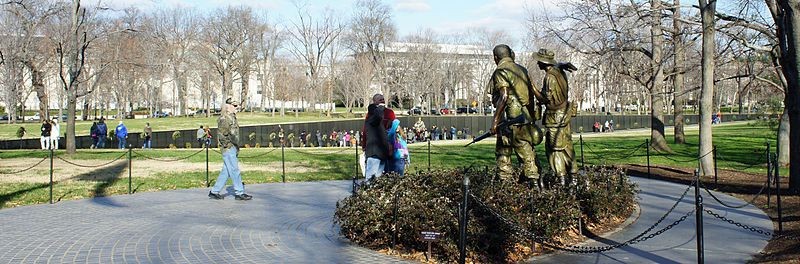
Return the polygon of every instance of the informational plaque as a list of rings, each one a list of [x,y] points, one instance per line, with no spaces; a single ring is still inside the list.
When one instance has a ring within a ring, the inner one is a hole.
[[[431,242],[439,241],[440,238],[442,234],[440,232],[430,231],[421,231],[420,233],[420,237],[423,241],[427,242],[428,250],[426,257],[426,261],[427,260],[431,257],[432,257],[432,249]]]

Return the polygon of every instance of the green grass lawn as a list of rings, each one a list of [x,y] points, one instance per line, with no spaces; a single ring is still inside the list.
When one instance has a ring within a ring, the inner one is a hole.
[[[205,172],[206,152],[201,149],[158,149],[154,150],[133,150],[133,171],[158,161],[166,167],[162,170],[157,168],[147,177],[133,177],[132,185],[136,192],[191,188],[201,188],[206,186]],[[718,148],[719,168],[744,171],[756,174],[766,174],[764,154],[766,141],[775,142],[776,133],[764,125],[741,124],[715,127],[713,140]],[[288,148],[284,150],[287,182],[326,180],[350,180],[356,173],[356,154],[354,148]],[[95,196],[123,194],[128,192],[127,162],[119,162],[99,169],[98,172],[86,173],[56,183],[54,189],[54,199],[77,199]],[[648,136],[596,137],[584,139],[584,156],[587,164],[646,164],[646,150],[642,144]],[[488,139],[466,148],[462,145],[466,143],[433,142],[430,153],[430,165],[432,169],[456,168],[470,166],[494,166],[494,139]],[[242,164],[244,182],[250,184],[282,181],[281,164],[281,150],[265,148],[255,149],[242,149],[239,157]],[[45,183],[29,183],[3,182],[0,186],[0,208],[49,202],[49,186]],[[671,167],[692,168],[697,166],[698,135],[695,130],[687,133],[688,144],[674,145],[670,136],[668,140],[675,154],[651,153],[651,164]],[[83,150],[73,155],[67,155],[62,151],[56,152],[58,156],[78,164],[86,160],[112,160],[118,158],[127,159],[127,151],[101,150]],[[427,170],[429,157],[427,143],[411,144],[411,164],[406,172],[413,173]],[[44,151],[0,151],[0,160],[11,160],[21,158],[45,159],[49,153]],[[220,166],[222,156],[213,148],[209,153],[209,164]],[[541,164],[546,167],[547,161],[541,144],[537,149],[537,155]],[[44,162],[31,173],[47,174],[48,162]],[[181,166],[170,167],[170,164],[194,165],[194,169],[181,170]],[[211,181],[215,179],[220,171],[212,169],[209,173]],[[580,144],[575,140],[576,157],[580,158]],[[0,166],[0,177],[4,177],[9,170]],[[96,174],[106,176],[104,180],[95,179]],[[786,176],[789,170],[781,169],[781,175]],[[71,168],[57,168],[61,171],[72,169]]]
[[[134,132],[142,132],[145,126],[145,123],[149,122],[154,131],[171,131],[187,129],[196,129],[201,125],[215,127],[218,116],[210,117],[180,117],[158,118],[136,119],[125,119],[124,122],[129,131]],[[246,112],[237,114],[241,126],[293,122],[315,121],[324,120],[333,120],[345,118],[354,118],[353,114],[337,113],[337,117],[327,117],[318,113],[300,113],[298,117],[295,117],[294,113],[287,113],[284,117],[277,113],[273,118],[271,113],[252,113]],[[25,127],[27,134],[24,138],[38,138],[41,126],[41,122],[29,121],[25,123],[13,124],[8,124],[4,122],[0,125],[0,140],[17,139],[16,133],[19,127]],[[92,121],[76,121],[76,133],[79,135],[88,135]],[[118,124],[118,120],[107,120],[110,131]],[[66,122],[60,122],[62,134],[66,133]]]

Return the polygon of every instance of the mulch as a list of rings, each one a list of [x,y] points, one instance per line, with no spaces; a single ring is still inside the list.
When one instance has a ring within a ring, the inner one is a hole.
[[[764,249],[749,262],[756,263],[800,263],[800,195],[788,193],[788,181],[787,177],[781,177],[781,200],[783,231],[782,235],[794,237],[790,239],[782,238],[772,238]],[[778,214],[775,194],[778,190],[772,189],[770,197],[765,193],[757,195],[766,182],[766,174],[760,175],[728,170],[719,170],[716,185],[713,177],[705,177],[701,179],[703,184],[719,191],[736,197],[746,201],[754,200],[753,204],[765,212],[773,220],[774,230],[766,230],[774,233],[778,233]],[[684,184],[691,183],[693,176],[693,168],[678,168],[662,166],[651,166],[651,178]],[[629,164],[624,166],[628,169],[629,175],[648,177],[647,166]]]

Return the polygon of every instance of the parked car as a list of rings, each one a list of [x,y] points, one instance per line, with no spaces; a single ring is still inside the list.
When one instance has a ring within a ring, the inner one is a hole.
[[[421,115],[423,110],[418,107],[411,108],[413,109],[408,110],[408,115]]]
[[[1,116],[0,115],[0,120],[5,121],[9,120],[10,117],[6,114],[5,114]]]
[[[458,109],[457,107],[456,113],[460,114],[471,113],[476,113],[478,112],[476,108],[468,107],[459,107]]]
[[[203,116],[207,113],[207,109],[199,109],[192,113],[191,112],[190,116]],[[211,109],[212,116],[213,115],[217,114],[221,111],[218,109]]]
[[[39,113],[36,113],[32,116],[27,118],[27,120],[32,121],[37,121],[41,120],[41,117]]]
[[[157,112],[153,114],[153,117],[160,118],[168,117],[172,114],[170,113],[163,112],[159,111],[155,111]]]

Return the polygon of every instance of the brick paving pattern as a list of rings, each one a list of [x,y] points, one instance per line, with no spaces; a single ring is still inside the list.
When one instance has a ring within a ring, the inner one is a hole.
[[[60,202],[53,205],[37,205],[0,210],[0,237],[4,242],[0,244],[0,263],[377,263],[399,263],[405,261],[353,245],[338,235],[338,228],[332,224],[336,201],[349,195],[350,183],[346,181],[251,185],[245,189],[255,198],[250,201],[235,201],[230,188],[224,200],[212,200],[207,197],[208,189],[199,189],[168,191]]]

